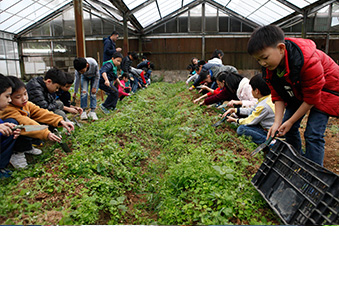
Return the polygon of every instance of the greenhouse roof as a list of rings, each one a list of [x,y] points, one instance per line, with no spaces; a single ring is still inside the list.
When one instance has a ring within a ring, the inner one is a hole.
[[[208,15],[210,10],[217,9],[222,12],[237,18],[254,28],[260,25],[265,25],[281,21],[299,15],[310,14],[336,1],[320,0],[321,1],[309,0],[253,0],[249,1],[237,0],[100,0],[96,1],[92,0],[83,0],[83,4],[84,8],[88,8],[103,12],[107,16],[118,22],[122,22],[124,15],[128,17],[129,25],[138,32],[146,32],[176,16],[183,14],[201,4],[206,3],[205,15]],[[17,34],[26,29],[54,17],[73,4],[73,1],[67,0],[2,0],[0,3],[0,30],[12,33]]]

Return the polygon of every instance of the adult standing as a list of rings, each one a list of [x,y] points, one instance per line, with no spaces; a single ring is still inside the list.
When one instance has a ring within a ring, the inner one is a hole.
[[[103,62],[107,61],[112,59],[114,53],[117,52],[121,52],[122,50],[122,48],[117,48],[116,45],[116,41],[118,40],[119,34],[117,31],[113,31],[111,35],[112,36],[106,37],[108,38],[103,38],[104,46]]]

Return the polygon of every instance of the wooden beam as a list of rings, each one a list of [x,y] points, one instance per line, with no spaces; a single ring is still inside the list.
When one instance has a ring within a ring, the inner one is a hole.
[[[86,57],[85,40],[84,30],[83,21],[83,17],[82,0],[73,0],[74,11],[75,15],[75,25],[76,41],[76,45],[77,57]]]

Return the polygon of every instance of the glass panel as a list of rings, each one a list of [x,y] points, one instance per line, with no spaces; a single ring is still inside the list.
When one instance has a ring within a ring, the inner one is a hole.
[[[129,9],[131,10],[136,7],[140,5],[145,2],[147,1],[144,0],[125,0],[124,2]]]
[[[5,41],[0,39],[0,58],[5,59],[6,57],[5,45]]]
[[[159,6],[161,17],[164,17],[177,10],[181,8],[181,5],[182,1],[180,0],[170,0],[172,1],[164,0],[159,0],[157,1]]]
[[[179,31],[182,32],[188,32],[188,17],[187,15],[185,16],[181,16],[178,18],[179,24]]]
[[[228,32],[229,30],[228,21],[229,23],[229,17],[225,15],[220,15],[219,18],[219,32]]]
[[[147,27],[146,26],[151,24],[160,19],[160,17],[158,9],[155,2],[152,3],[134,14],[137,19],[143,27]]]
[[[9,41],[5,41],[6,53],[7,58],[12,59],[16,58],[15,57],[15,53],[14,46],[13,42]]]
[[[17,76],[16,62],[14,61],[8,61],[10,60],[7,61],[8,75]]]
[[[0,69],[2,74],[6,76],[8,75],[7,68],[7,64],[5,60],[0,60]]]
[[[92,16],[92,29],[93,35],[101,35],[102,33],[102,20],[99,18],[93,15]]]

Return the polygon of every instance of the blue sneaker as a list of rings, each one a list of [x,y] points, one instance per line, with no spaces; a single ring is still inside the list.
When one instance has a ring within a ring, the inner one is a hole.
[[[0,169],[0,179],[2,179],[11,177],[12,172],[10,170],[4,169]]]
[[[103,113],[105,114],[109,114],[110,112],[108,109],[103,106],[103,104],[100,104],[99,106]]]

